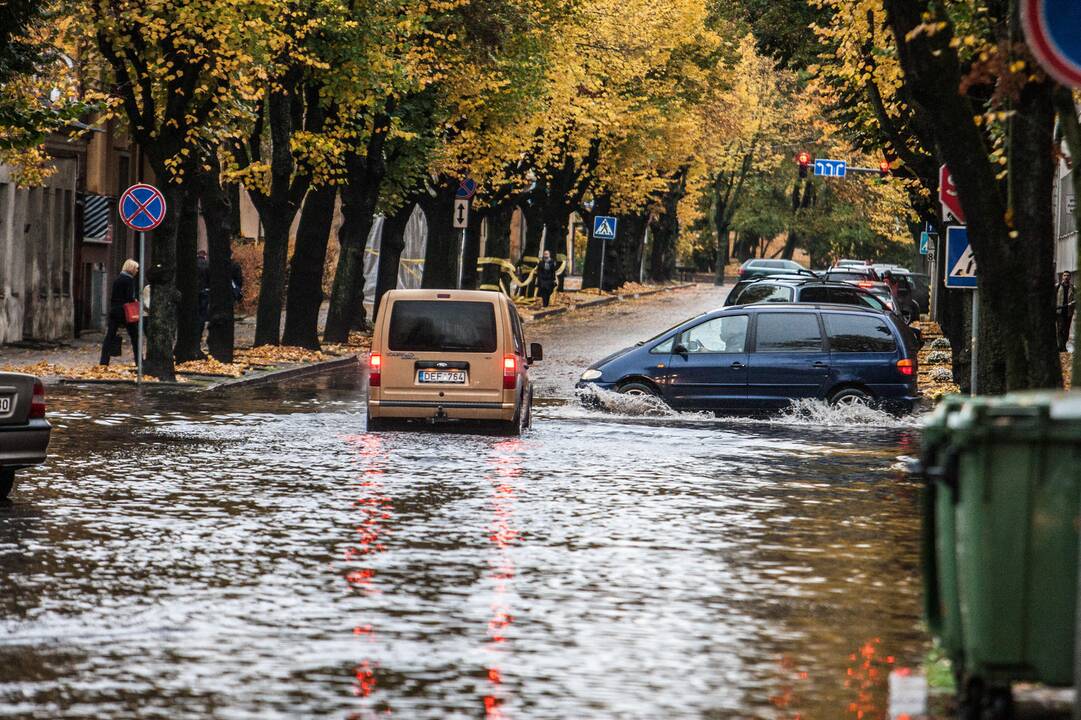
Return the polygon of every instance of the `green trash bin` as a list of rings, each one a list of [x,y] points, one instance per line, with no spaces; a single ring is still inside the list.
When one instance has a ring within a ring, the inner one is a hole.
[[[1029,392],[1002,397],[947,401],[929,419],[925,431],[924,471],[929,481],[926,526],[932,528],[931,557],[926,556],[929,624],[955,663],[962,687],[1008,688],[1012,681],[1034,681],[1063,686],[1072,685],[1078,556],[1078,535],[1081,518],[1081,393]]]

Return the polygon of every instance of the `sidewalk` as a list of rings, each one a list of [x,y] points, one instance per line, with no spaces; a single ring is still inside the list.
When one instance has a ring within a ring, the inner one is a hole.
[[[360,356],[370,350],[370,337],[360,333],[352,333],[348,344],[324,344],[321,351],[315,352],[303,348],[284,346],[264,346],[253,349],[255,317],[246,317],[235,324],[235,363],[223,364],[208,356],[207,360],[177,364],[177,385],[193,390],[207,390],[244,384],[264,382],[318,372],[359,363]],[[124,345],[122,358],[114,358],[108,368],[98,365],[103,333],[93,332],[76,339],[55,343],[24,343],[0,346],[0,371],[25,372],[39,376],[48,384],[68,383],[93,384],[134,384],[138,378],[127,334],[122,334]],[[161,385],[157,378],[144,375],[144,382]]]
[[[532,322],[584,308],[600,306],[632,299],[693,287],[696,283],[679,283],[663,285],[646,285],[635,283],[628,283],[615,291],[602,292],[596,289],[562,292],[553,296],[551,304],[548,308],[543,308],[538,297],[527,303],[518,302],[518,310],[524,322]]]

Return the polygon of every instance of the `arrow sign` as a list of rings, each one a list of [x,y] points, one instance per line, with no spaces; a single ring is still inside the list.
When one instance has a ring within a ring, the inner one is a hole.
[[[954,288],[973,289],[977,288],[976,267],[976,261],[967,234],[967,228],[963,226],[952,226],[947,229],[945,271],[946,269],[945,284],[947,288]]]
[[[613,240],[616,238],[616,234],[618,221],[616,217],[599,215],[594,218],[593,235],[596,239]]]
[[[847,174],[847,162],[842,160],[820,159],[815,159],[814,164],[814,173],[816,176],[835,177],[845,178]]]
[[[459,198],[454,201],[453,226],[456,229],[462,229],[467,228],[469,216],[469,199]]]

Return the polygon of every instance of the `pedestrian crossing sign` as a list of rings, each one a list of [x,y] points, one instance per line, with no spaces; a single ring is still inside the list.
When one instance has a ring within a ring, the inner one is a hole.
[[[952,226],[947,229],[946,245],[945,282],[946,288],[962,288],[973,289],[977,288],[976,261],[967,234],[967,226]]]
[[[593,234],[594,238],[606,240],[614,240],[616,236],[617,224],[617,218],[610,216],[599,216],[594,217]]]

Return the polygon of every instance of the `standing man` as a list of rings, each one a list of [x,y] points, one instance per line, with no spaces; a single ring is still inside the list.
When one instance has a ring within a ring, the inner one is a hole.
[[[557,285],[557,270],[558,266],[548,250],[544,250],[541,260],[537,268],[537,282],[538,292],[542,300],[543,307],[548,307],[552,295]]]
[[[1065,271],[1060,274],[1060,280],[1056,287],[1056,314],[1059,352],[1066,352],[1071,328],[1075,302],[1074,291],[1072,285],[1071,274]]]

